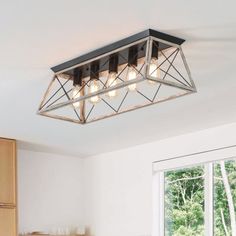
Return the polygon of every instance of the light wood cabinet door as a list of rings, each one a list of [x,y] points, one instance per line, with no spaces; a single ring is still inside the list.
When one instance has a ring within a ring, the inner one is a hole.
[[[1,208],[1,204],[11,205],[15,206],[16,204],[16,154],[15,141],[13,140],[0,139],[0,206]]]
[[[14,209],[0,208],[0,236],[16,236],[16,210]]]

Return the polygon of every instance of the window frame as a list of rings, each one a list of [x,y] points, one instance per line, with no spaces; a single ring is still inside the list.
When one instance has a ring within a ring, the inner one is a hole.
[[[153,180],[152,184],[153,192],[153,215],[152,232],[152,236],[165,236],[165,213],[164,206],[165,208],[164,199],[165,196],[164,191],[165,186],[164,181],[164,174],[166,171],[175,170],[183,168],[187,168],[192,167],[198,165],[203,165],[205,170],[204,187],[204,226],[205,236],[214,236],[214,181],[213,176],[214,172],[213,168],[214,164],[219,161],[224,160],[224,161],[236,158],[236,145],[226,147],[203,151],[195,153],[174,157],[169,158],[159,161],[153,162]]]

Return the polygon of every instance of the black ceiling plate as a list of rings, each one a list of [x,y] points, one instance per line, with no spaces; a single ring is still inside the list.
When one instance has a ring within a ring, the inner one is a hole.
[[[60,71],[65,70],[69,68],[91,59],[112,51],[122,47],[129,44],[137,41],[147,37],[152,36],[172,43],[180,45],[186,40],[179,38],[160,32],[156,31],[152,29],[147,29],[149,30],[146,30],[126,38],[116,42],[103,47],[73,59],[58,65],[51,68],[54,73],[56,73]]]

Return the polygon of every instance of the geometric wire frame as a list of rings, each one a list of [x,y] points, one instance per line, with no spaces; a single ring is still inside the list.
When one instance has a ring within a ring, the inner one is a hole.
[[[55,74],[41,102],[38,110],[38,114],[49,117],[73,122],[81,124],[85,124],[150,105],[162,102],[186,95],[196,92],[196,88],[194,83],[184,55],[181,46],[184,40],[176,42],[170,39],[171,36],[152,30],[155,34],[151,34],[149,29],[148,35],[142,34],[147,37],[135,37],[128,43],[123,43],[126,45],[114,44],[122,47],[105,47],[110,49],[103,50],[98,56],[95,51],[95,57],[91,56],[86,58],[79,63],[75,62],[74,64],[69,63],[63,69],[60,64],[58,69],[52,68]],[[137,66],[132,66],[137,75],[135,79],[131,80],[127,80],[127,74],[129,69],[127,49],[135,45],[138,49],[137,54],[138,61]],[[108,72],[109,56],[117,52],[119,62],[118,71],[115,78],[116,84],[107,86]],[[91,63],[99,60],[100,64],[98,69],[99,77],[97,81],[100,86],[99,90],[95,92],[89,93],[90,82],[89,73]],[[82,85],[79,92],[81,93],[79,97],[73,97],[73,88],[74,72],[75,68],[84,68],[85,74],[82,80]],[[159,48],[158,55],[158,65],[156,69],[159,73],[158,77],[152,75],[156,72],[150,70],[152,49],[157,43]],[[99,96],[100,102],[95,104],[90,102],[90,99],[95,96]],[[117,97],[111,98],[106,94],[113,91],[117,91]],[[127,88],[135,83],[137,87],[135,91],[131,91]]]

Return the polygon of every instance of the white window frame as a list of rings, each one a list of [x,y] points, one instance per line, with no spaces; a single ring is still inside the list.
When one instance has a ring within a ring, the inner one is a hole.
[[[205,236],[214,236],[214,214],[213,203],[214,205],[213,196],[213,164],[221,160],[235,159],[236,155],[236,145],[216,149],[208,150],[181,156],[169,158],[164,160],[153,162],[153,223],[152,236],[165,236],[164,211],[164,172],[166,171],[189,167],[199,165],[204,165],[205,170],[204,187],[204,198],[205,206],[204,216],[205,232]]]

